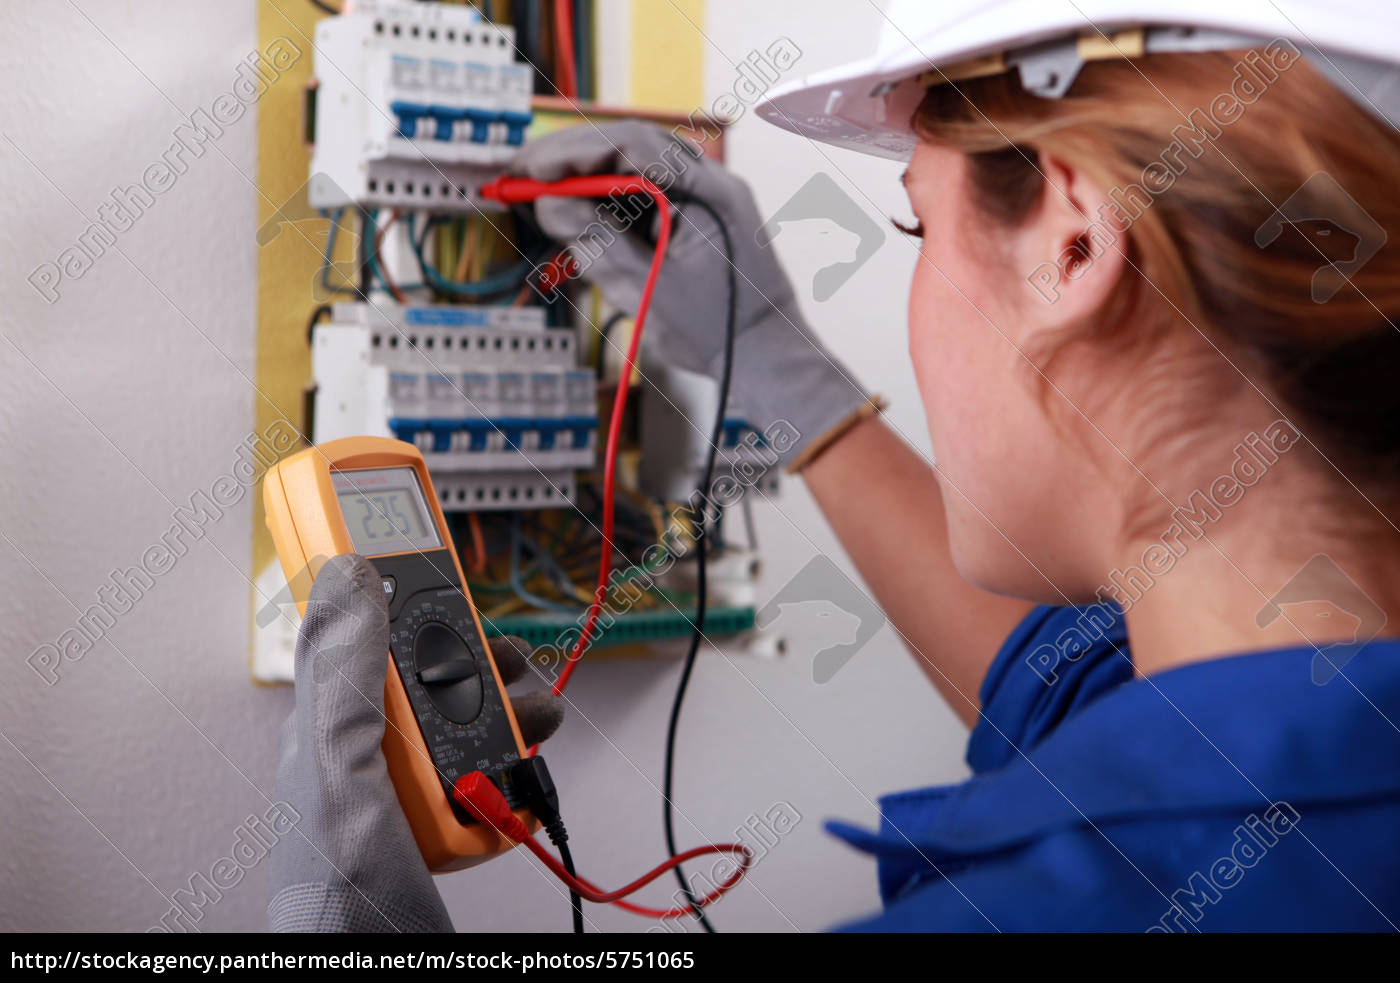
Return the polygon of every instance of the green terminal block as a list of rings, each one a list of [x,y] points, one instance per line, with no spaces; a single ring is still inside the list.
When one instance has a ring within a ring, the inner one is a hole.
[[[592,646],[600,648],[686,637],[692,632],[693,610],[647,611],[620,615],[605,629],[600,622]],[[576,638],[582,618],[576,615],[538,612],[505,616],[490,620],[482,618],[486,636],[516,635],[524,638],[533,646],[558,643],[561,637]],[[755,624],[755,609],[751,606],[712,606],[707,609],[705,620],[705,634],[710,637],[730,636],[752,629]]]

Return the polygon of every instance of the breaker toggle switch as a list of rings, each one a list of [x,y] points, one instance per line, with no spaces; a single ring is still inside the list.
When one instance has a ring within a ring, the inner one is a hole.
[[[390,107],[397,120],[398,134],[405,139],[413,139],[417,134],[417,126],[419,119],[431,115],[430,107],[417,103],[402,101],[393,101]]]
[[[468,118],[466,110],[440,105],[430,105],[428,109],[429,115],[435,120],[434,139],[441,141],[450,141],[454,139],[455,124]]]
[[[531,124],[533,118],[532,113],[507,112],[500,113],[500,117],[507,127],[507,144],[513,146],[523,145],[526,128]]]
[[[477,143],[487,143],[489,138],[490,125],[498,120],[498,116],[494,111],[476,108],[463,109],[464,118],[471,122],[471,141]]]

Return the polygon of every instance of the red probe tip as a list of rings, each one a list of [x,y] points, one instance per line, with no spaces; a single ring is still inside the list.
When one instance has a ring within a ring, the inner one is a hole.
[[[484,199],[501,201],[501,186],[506,177],[500,176],[482,186],[479,190],[479,195]]]

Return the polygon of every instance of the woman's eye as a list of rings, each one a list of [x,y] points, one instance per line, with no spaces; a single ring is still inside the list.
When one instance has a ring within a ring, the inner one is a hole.
[[[924,228],[921,221],[917,221],[912,226],[892,218],[891,221],[895,228],[901,232],[912,237],[921,238],[924,236]]]

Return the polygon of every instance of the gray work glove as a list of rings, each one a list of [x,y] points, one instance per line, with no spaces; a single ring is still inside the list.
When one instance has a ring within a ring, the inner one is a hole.
[[[711,216],[685,199],[703,200],[720,216],[730,234],[738,297],[731,402],[761,432],[777,421],[788,421],[797,436],[778,448],[785,462],[795,460],[808,445],[867,403],[868,395],[813,334],[799,310],[794,292],[772,249],[758,243],[762,221],[749,187],[723,167],[655,125],[635,120],[610,123],[576,125],[527,143],[510,166],[512,173],[544,181],[597,173],[641,173],[670,195],[675,212],[671,243],[654,298],[644,341],[648,351],[677,366],[720,379],[723,363],[729,284],[724,242]],[[541,227],[551,238],[571,246],[584,279],[598,286],[611,304],[630,314],[636,310],[654,250],[654,211],[640,217],[631,206],[581,199],[551,197],[537,200],[534,211]]]
[[[275,795],[299,816],[293,827],[271,849],[269,921],[272,930],[313,932],[450,931],[454,930],[397,799],[381,749],[385,728],[383,701],[389,649],[388,605],[377,570],[363,557],[348,554],[330,558],[321,569],[312,588],[295,653],[295,709],[282,728]],[[527,745],[547,738],[562,720],[562,701],[543,692],[512,701]],[[528,672],[529,645],[522,639],[493,639],[492,653],[504,683],[508,684]]]

